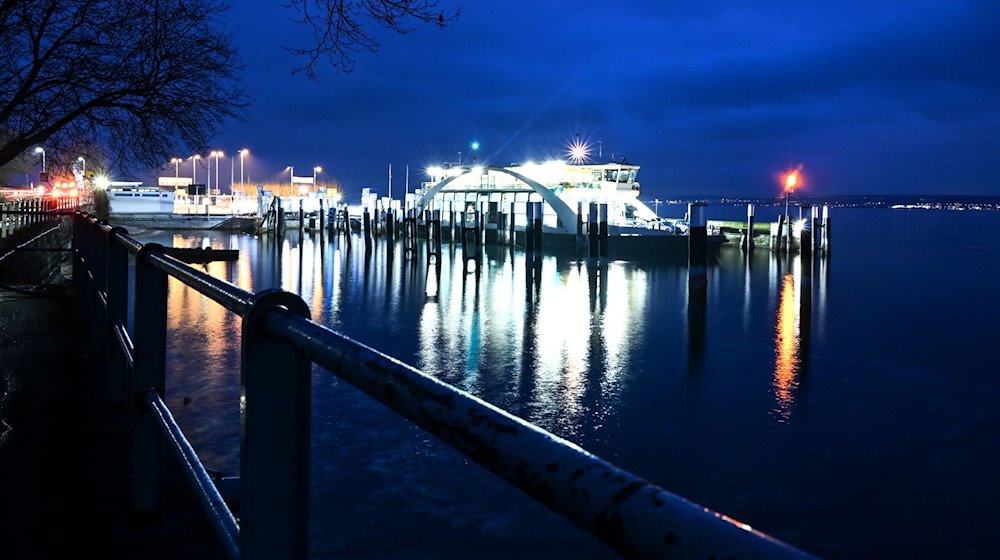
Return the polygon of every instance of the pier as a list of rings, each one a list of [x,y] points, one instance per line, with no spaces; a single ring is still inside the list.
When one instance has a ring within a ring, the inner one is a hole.
[[[81,370],[66,361],[46,366],[58,374],[40,390],[56,392],[88,410],[119,410],[125,425],[114,424],[131,468],[131,484],[119,490],[129,506],[108,515],[145,528],[176,524],[174,516],[194,516],[198,508],[174,510],[169,505],[181,495],[165,491],[164,480],[187,481],[187,493],[204,512],[205,525],[215,534],[217,547],[231,557],[304,558],[309,547],[305,533],[308,498],[309,371],[312,362],[358,388],[593,535],[626,557],[702,557],[710,555],[800,559],[809,556],[772,538],[687,501],[518,418],[308,319],[308,308],[297,295],[275,290],[252,294],[188,266],[160,246],[139,244],[124,231],[80,211],[61,219],[72,219],[70,294],[57,314],[73,313],[65,324],[77,330],[76,337],[65,337],[68,353],[93,357],[82,363],[96,365],[90,375],[73,375],[80,387],[61,387],[65,374]],[[240,471],[235,496],[203,466],[164,404],[166,279],[175,278],[242,318],[242,375],[245,399]],[[121,456],[96,455],[85,464],[120,484],[129,471],[122,471]],[[132,291],[136,300],[134,320],[124,312]],[[5,332],[29,332],[24,324],[10,324]],[[16,512],[23,504],[6,500],[3,506]],[[44,447],[48,442],[25,442],[26,449]],[[100,469],[103,460],[115,461],[115,469]],[[135,265],[134,281],[127,275],[130,259]],[[200,537],[188,542],[202,552]],[[120,500],[110,500],[107,507],[122,506]],[[82,493],[89,484],[79,479]]]

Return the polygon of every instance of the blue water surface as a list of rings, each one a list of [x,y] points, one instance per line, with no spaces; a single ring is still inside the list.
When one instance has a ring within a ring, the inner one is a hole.
[[[209,231],[135,232],[138,239],[166,244],[240,249],[239,262],[197,265],[250,291],[276,286],[302,295],[314,319],[526,419],[688,499],[824,558],[978,558],[996,555],[995,533],[1000,523],[1000,493],[995,464],[1000,456],[1000,344],[997,314],[1000,309],[1000,213],[931,210],[833,209],[830,252],[805,271],[799,258],[757,248],[749,257],[737,247],[724,247],[710,261],[706,299],[690,298],[686,265],[547,255],[532,275],[521,251],[489,247],[479,274],[463,270],[461,256],[446,245],[439,276],[423,254],[409,259],[400,248],[391,257],[381,243],[368,258],[357,241],[349,251],[343,239],[290,231],[282,241]],[[609,549],[325,371],[314,371],[311,557],[422,558],[615,557]],[[240,318],[173,280],[170,287],[168,399],[206,464],[234,474],[238,470]],[[710,208],[709,217],[740,218],[745,208]],[[773,220],[766,208],[757,221]]]

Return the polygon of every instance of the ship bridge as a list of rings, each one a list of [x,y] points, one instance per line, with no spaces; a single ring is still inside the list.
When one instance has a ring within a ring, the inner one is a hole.
[[[543,164],[531,164],[515,166],[485,166],[434,168],[428,170],[431,180],[423,184],[423,193],[414,205],[418,212],[434,209],[446,211],[467,211],[472,204],[476,210],[507,213],[512,207],[516,225],[524,225],[525,205],[530,202],[543,202],[543,225],[547,230],[575,234],[579,205],[591,202],[607,203],[625,215],[625,201],[630,200],[637,205],[638,184],[634,180],[639,166],[620,163],[581,165],[557,161]]]

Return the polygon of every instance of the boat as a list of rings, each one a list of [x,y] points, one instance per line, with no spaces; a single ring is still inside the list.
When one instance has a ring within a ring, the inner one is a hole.
[[[417,212],[440,210],[443,222],[450,222],[454,213],[482,212],[488,216],[486,226],[488,239],[490,230],[507,229],[513,221],[513,230],[523,236],[528,202],[542,202],[542,244],[551,247],[578,247],[588,224],[593,222],[598,209],[604,209],[608,226],[608,255],[626,258],[652,253],[675,252],[687,254],[689,224],[686,218],[663,218],[639,199],[640,187],[637,177],[640,166],[623,160],[598,163],[579,158],[538,163],[513,164],[508,166],[478,165],[453,165],[428,168],[428,178],[405,205]],[[726,240],[719,232],[709,232],[709,248],[718,247]]]
[[[109,204],[109,220],[117,224],[148,229],[225,229],[251,231],[256,227],[257,217],[236,214],[231,196],[190,196],[184,188],[148,186],[138,181],[107,182],[106,188]]]
[[[108,182],[106,190],[109,201],[111,215],[152,214],[174,213],[175,193],[174,189],[164,190],[158,187],[144,186],[142,182],[118,181],[120,182]]]

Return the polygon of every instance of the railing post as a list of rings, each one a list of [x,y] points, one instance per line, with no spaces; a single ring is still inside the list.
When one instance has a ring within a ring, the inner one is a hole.
[[[71,237],[72,271],[72,282],[76,289],[78,295],[84,293],[84,272],[82,260],[82,252],[84,243],[85,229],[89,224],[86,216],[80,212],[73,213],[73,225]]]
[[[135,410],[133,425],[132,506],[136,520],[158,522],[161,512],[160,486],[163,457],[163,436],[146,404],[146,390],[153,389],[163,396],[165,388],[166,322],[167,312],[167,274],[148,262],[148,257],[151,252],[163,253],[163,246],[156,244],[146,244],[139,250],[135,260],[135,311],[134,323],[135,365],[133,373],[132,392]]]
[[[105,329],[107,312],[101,301],[101,293],[107,294],[107,241],[103,234],[102,227],[107,225],[107,220],[97,220],[92,224],[87,243],[89,245],[87,265],[90,271],[90,284],[87,295],[89,305],[84,309],[89,309],[98,328],[91,328],[91,348],[95,351],[100,351],[104,346],[107,329]]]
[[[129,254],[127,248],[117,241],[117,237],[128,233],[125,228],[117,227],[111,229],[105,240],[107,244],[107,298],[106,335],[108,342],[106,392],[107,401],[111,404],[124,404],[127,394],[127,368],[124,358],[124,350],[119,348],[114,332],[115,325],[120,324],[123,329],[127,329]]]
[[[279,290],[266,290],[252,296],[249,312],[244,315],[242,323],[241,375],[242,395],[242,432],[240,474],[240,560],[284,558],[289,559],[305,559],[308,552],[308,512],[311,397],[311,363],[309,359],[268,331],[266,324],[269,315],[277,310],[284,310],[308,318],[310,313],[304,301],[296,295]]]

